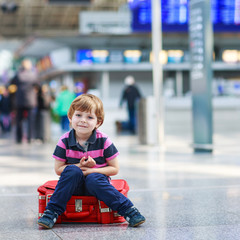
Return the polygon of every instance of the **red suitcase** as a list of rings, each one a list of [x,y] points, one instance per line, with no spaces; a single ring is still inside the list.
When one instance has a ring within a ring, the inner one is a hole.
[[[125,222],[124,217],[120,216],[116,211],[112,211],[103,201],[100,201],[96,198],[92,196],[72,196],[67,205],[66,210],[63,214],[59,216],[56,223],[69,222],[95,223],[100,223],[104,224]],[[39,196],[39,214],[38,218],[41,217],[50,198],[54,191],[57,184],[57,180],[53,180],[47,182],[38,188]],[[111,180],[111,184],[120,192],[127,197],[127,194],[129,190],[129,187],[126,181],[122,179],[115,180]]]

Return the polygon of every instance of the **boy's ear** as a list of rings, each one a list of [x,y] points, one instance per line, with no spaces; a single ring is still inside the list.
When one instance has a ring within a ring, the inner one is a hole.
[[[102,122],[100,121],[99,120],[95,128],[96,129],[102,125]]]

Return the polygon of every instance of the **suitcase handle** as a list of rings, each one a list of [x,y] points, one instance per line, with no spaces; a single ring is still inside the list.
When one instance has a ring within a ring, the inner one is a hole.
[[[65,217],[69,219],[73,219],[84,218],[89,216],[93,213],[94,207],[95,206],[89,206],[89,211],[81,212],[70,213],[66,211],[63,213]]]

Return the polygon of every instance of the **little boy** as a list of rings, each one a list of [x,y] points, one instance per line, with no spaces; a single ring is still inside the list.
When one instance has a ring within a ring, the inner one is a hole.
[[[97,97],[90,94],[82,94],[73,100],[68,112],[68,116],[72,129],[61,137],[52,156],[55,158],[55,171],[60,177],[59,181],[42,217],[38,220],[38,224],[46,228],[52,228],[59,215],[65,211],[67,203],[70,199],[72,195],[82,195],[93,196],[102,201],[113,210],[116,211],[126,219],[131,227],[135,227],[145,222],[145,219],[131,201],[112,186],[109,181],[109,177],[117,174],[119,170],[118,160],[117,157],[119,154],[116,148],[107,135],[97,130],[102,124],[104,120],[104,111],[102,101]]]

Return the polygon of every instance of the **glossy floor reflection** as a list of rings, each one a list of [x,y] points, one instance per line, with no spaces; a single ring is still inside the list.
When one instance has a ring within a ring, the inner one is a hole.
[[[58,179],[53,169],[53,160],[51,156],[60,132],[57,125],[52,126],[53,142],[42,145],[37,143],[16,145],[11,137],[5,138],[0,138],[0,204],[1,208],[0,223],[0,239],[21,239],[25,240],[40,239],[72,239],[126,239],[137,240],[141,239],[178,240],[236,240],[240,238],[240,150],[239,146],[240,138],[240,111],[236,110],[223,110],[214,112],[214,152],[210,154],[194,154],[190,146],[191,142],[191,115],[189,111],[168,111],[165,116],[166,132],[165,145],[164,149],[159,147],[139,145],[137,137],[126,135],[116,135],[114,127],[114,122],[118,115],[116,111],[106,111],[106,121],[102,128],[111,138],[120,151],[120,173],[115,178],[123,178],[127,180],[130,186],[129,197],[148,220],[138,228],[129,228],[127,223],[106,225],[92,224],[65,224],[57,225],[51,230],[43,230],[37,225],[38,205],[37,187],[46,181],[52,179]]]

